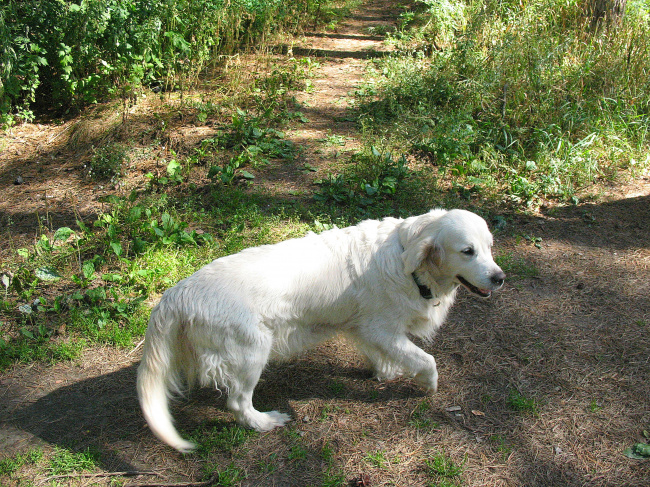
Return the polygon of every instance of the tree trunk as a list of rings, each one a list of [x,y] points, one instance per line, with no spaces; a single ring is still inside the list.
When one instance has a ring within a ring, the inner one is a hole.
[[[587,11],[591,18],[591,27],[595,30],[600,28],[604,25],[609,26],[615,26],[619,24],[624,14],[626,6],[627,0],[587,0]]]

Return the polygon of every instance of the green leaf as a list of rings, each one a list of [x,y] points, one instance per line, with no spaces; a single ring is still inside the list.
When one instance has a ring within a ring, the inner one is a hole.
[[[122,255],[123,250],[121,244],[118,242],[112,242],[111,241],[110,246],[116,255],[119,257]]]
[[[39,240],[36,245],[44,250],[49,251],[51,251],[53,248],[47,236],[43,234]]]
[[[53,269],[49,267],[45,266],[35,270],[35,274],[38,279],[45,281],[54,281],[60,279],[62,276]]]
[[[255,176],[251,173],[247,171],[241,171],[241,173],[240,174],[246,179],[250,180],[255,178]]]
[[[631,447],[625,449],[623,453],[629,458],[641,460],[650,459],[650,444],[641,443],[637,443]]]
[[[102,275],[102,279],[105,281],[110,282],[118,282],[122,280],[122,276],[120,274],[112,273],[106,273]]]
[[[91,279],[93,276],[95,271],[95,267],[93,262],[91,261],[87,261],[83,263],[82,267],[82,271],[85,278],[86,279]]]
[[[68,227],[62,227],[58,229],[57,229],[53,237],[54,241],[66,241],[73,233],[74,235],[74,231]]]
[[[28,258],[29,256],[29,250],[25,248],[20,248],[16,250],[16,251],[18,255],[24,258]]]
[[[175,177],[180,171],[181,169],[181,165],[177,160],[173,159],[174,160],[171,160],[167,166],[167,172],[171,177]]]
[[[33,333],[25,327],[24,327],[20,329],[20,333],[24,336],[28,338],[34,339],[35,338]]]

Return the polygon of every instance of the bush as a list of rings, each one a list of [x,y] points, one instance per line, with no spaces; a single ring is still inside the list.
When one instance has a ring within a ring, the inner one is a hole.
[[[119,178],[122,174],[122,167],[124,162],[128,160],[127,150],[119,144],[112,143],[97,149],[91,159],[89,165],[90,170],[89,173],[92,179],[97,180],[114,180]]]

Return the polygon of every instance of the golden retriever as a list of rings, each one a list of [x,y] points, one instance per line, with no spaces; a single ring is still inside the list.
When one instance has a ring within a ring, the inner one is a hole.
[[[406,374],[428,390],[436,392],[438,377],[435,359],[412,342],[408,335],[429,338],[442,325],[460,284],[483,298],[503,285],[505,274],[491,257],[492,237],[485,220],[468,211],[435,209],[423,215],[402,219],[366,220],[357,225],[249,249],[215,260],[165,292],[150,317],[137,383],[139,400],[149,427],[164,442],[182,452],[191,451],[196,445],[181,438],[173,425],[167,398],[191,385],[212,386],[228,393],[227,406],[240,424],[263,432],[285,424],[290,418],[287,414],[275,411],[259,412],[252,403],[253,392],[269,360],[288,357],[341,333],[349,337],[373,367],[379,379],[389,379]]]

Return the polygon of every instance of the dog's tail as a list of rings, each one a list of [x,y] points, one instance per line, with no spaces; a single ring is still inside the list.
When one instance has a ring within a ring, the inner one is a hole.
[[[137,390],[140,403],[144,416],[151,430],[159,439],[182,453],[186,453],[194,450],[196,445],[182,438],[173,425],[168,402],[171,391],[179,392],[179,371],[175,366],[178,360],[176,356],[177,351],[174,343],[178,333],[177,320],[173,312],[165,309],[164,303],[160,303],[152,312],[147,330],[142,360],[138,369]]]

